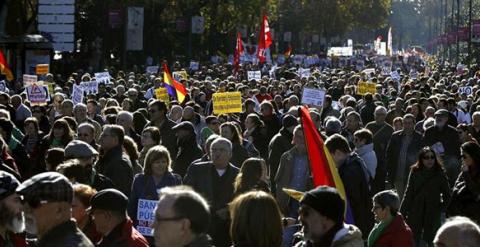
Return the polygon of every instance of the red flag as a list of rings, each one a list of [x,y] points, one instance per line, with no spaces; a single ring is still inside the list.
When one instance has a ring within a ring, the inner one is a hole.
[[[287,49],[284,53],[284,55],[286,58],[290,57],[291,54],[293,50],[291,44],[289,44]]]
[[[237,36],[236,47],[234,55],[234,71],[236,74],[239,68],[240,61],[240,57],[244,52],[243,44],[241,39],[241,35],[240,32],[237,32]]]
[[[185,100],[186,96],[188,93],[184,85],[173,78],[170,72],[166,63],[165,61],[163,64],[164,79],[164,83],[169,86],[174,88],[176,92],[177,99],[181,104]]]
[[[261,63],[266,61],[266,59],[265,50],[269,48],[272,43],[271,31],[270,31],[268,23],[267,15],[263,13],[263,18],[262,20],[260,32],[258,45],[257,56],[259,60]]]
[[[14,79],[13,76],[13,75],[9,67],[2,51],[0,51],[0,73],[5,75],[7,79],[7,80],[12,81]]]

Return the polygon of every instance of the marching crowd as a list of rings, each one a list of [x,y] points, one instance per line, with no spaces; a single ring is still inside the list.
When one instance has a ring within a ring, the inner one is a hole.
[[[148,74],[137,71],[119,71],[109,67],[110,83],[100,83],[96,94],[85,95],[82,104],[71,99],[73,85],[94,80],[93,74],[80,70],[67,76],[47,74],[44,81],[56,84],[47,105],[31,105],[20,83],[10,82],[10,93],[0,93],[0,246],[266,246],[467,246],[480,246],[480,79],[472,70],[459,73],[453,68],[424,63],[404,64],[396,70],[398,79],[384,73],[377,67],[367,73],[350,66],[311,66],[309,76],[303,77],[296,73],[299,66],[289,62],[274,69],[248,64],[233,75],[229,64],[205,64],[180,81],[189,91],[182,103],[172,96],[168,102],[156,98],[155,89],[165,86],[162,74]],[[326,93],[322,106],[309,106],[310,117],[322,138],[342,181],[346,198],[335,188],[324,186],[315,187],[312,178],[311,165],[309,157],[299,113],[304,88],[322,89]],[[213,93],[241,92],[243,112],[215,115]],[[359,81],[376,84],[376,92],[358,93]],[[246,71],[257,69],[263,71],[261,80],[247,80]],[[173,65],[173,71],[182,70],[179,62]],[[414,76],[409,72],[413,68],[419,73]],[[471,88],[468,93],[459,88]]]

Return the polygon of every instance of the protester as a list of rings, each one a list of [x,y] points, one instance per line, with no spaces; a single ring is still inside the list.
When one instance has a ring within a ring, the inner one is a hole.
[[[233,123],[229,122],[227,122],[220,125],[220,135],[224,138],[228,139],[232,144],[232,156],[231,161],[235,166],[240,167],[243,163],[249,157],[248,153],[246,149],[242,144],[243,140],[240,133]]]
[[[157,100],[149,103],[148,110],[150,118],[150,122],[144,128],[153,126],[158,128],[161,134],[161,144],[166,147],[169,151],[172,157],[176,157],[177,153],[176,141],[175,132],[171,129],[177,124],[167,117],[168,112],[166,104],[162,101]]]
[[[121,191],[114,189],[106,189],[96,193],[90,200],[91,207],[88,209],[93,218],[97,230],[102,236],[101,240],[96,244],[100,247],[117,246],[148,247],[148,242],[133,226],[132,222],[127,215],[127,209],[128,199]]]
[[[78,228],[75,221],[72,218],[72,212],[73,190],[72,186],[66,177],[56,172],[45,172],[34,176],[22,183],[16,190],[19,195],[23,196],[25,202],[23,209],[25,214],[26,230],[28,233],[36,235],[38,241],[36,245],[40,247],[55,246],[94,246],[88,238]]]
[[[387,190],[377,193],[373,198],[373,205],[372,212],[374,213],[375,219],[378,223],[373,228],[368,237],[367,247],[382,246],[414,247],[414,244],[412,232],[409,227],[405,222],[402,216],[399,212],[400,204],[400,200],[398,195],[393,191]]]
[[[155,212],[154,231],[155,247],[181,247],[186,246],[213,247],[210,236],[207,233],[210,225],[211,217],[211,213],[209,205],[206,200],[198,193],[194,191],[189,187],[185,186],[163,187],[159,192],[159,200]]]
[[[459,246],[466,247],[472,247],[477,246],[480,241],[480,227],[474,222],[469,218],[457,216],[458,217],[449,218],[445,224],[440,227],[436,234],[434,241],[435,246],[442,247],[440,246],[451,247]]]
[[[83,184],[74,184],[73,186],[74,194],[72,204],[72,215],[76,222],[79,229],[89,238],[92,243],[97,243],[101,238],[101,234],[96,231],[96,227],[93,221],[92,216],[87,210],[91,206],[90,201],[97,191],[91,187],[87,185]]]
[[[255,246],[261,247],[280,246],[282,242],[282,220],[280,211],[274,198],[266,192],[260,191],[252,191],[240,195],[233,200],[229,205],[230,217],[232,221],[230,227],[230,234],[232,241],[232,245],[240,247]]]
[[[0,170],[0,242],[0,246],[4,246],[23,247],[27,246],[25,237],[23,233],[25,229],[25,218],[22,209],[21,199],[19,195],[14,192],[20,184],[18,180],[11,174]]]
[[[301,222],[304,241],[294,245],[298,247],[315,246],[319,245],[330,246],[342,246],[363,247],[362,233],[355,225],[349,225],[344,223],[344,218],[345,202],[335,188],[325,186],[321,186],[307,192],[300,201],[299,217]]]
[[[234,195],[237,196],[243,193],[253,190],[260,190],[270,192],[269,179],[267,173],[267,168],[264,160],[257,158],[249,158],[241,165],[240,171],[235,180],[234,185]]]
[[[193,161],[202,157],[203,153],[201,148],[197,143],[196,133],[192,122],[185,121],[178,124],[171,129],[176,132],[177,140],[177,147],[178,151],[177,155],[173,161],[172,168],[174,172],[184,178],[188,168]]]

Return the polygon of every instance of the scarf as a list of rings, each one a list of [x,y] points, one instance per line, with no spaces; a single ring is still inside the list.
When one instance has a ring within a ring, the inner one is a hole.
[[[381,223],[376,224],[370,233],[368,237],[367,247],[373,247],[376,241],[378,240],[385,230],[391,223],[394,219],[396,217],[392,216],[390,216],[384,221],[379,222]]]

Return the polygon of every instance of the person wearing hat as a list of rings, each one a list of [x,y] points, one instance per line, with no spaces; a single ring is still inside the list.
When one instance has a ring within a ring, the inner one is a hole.
[[[94,163],[98,156],[98,152],[91,146],[87,143],[80,140],[73,140],[66,146],[64,151],[65,155],[65,161],[73,159],[77,159],[80,166],[83,171],[84,176],[84,180],[78,180],[78,178],[74,181],[81,183],[89,185],[98,191],[108,188],[113,188],[114,186],[113,182],[107,177],[97,172],[94,167]]]
[[[0,170],[0,242],[0,246],[6,246],[21,247],[26,246],[25,236],[21,234],[25,229],[25,218],[22,209],[21,201],[19,195],[15,193],[16,188],[20,185],[19,181],[11,174]]]
[[[270,174],[270,178],[272,183],[272,188],[276,188],[274,182],[277,171],[280,161],[281,156],[287,151],[293,147],[292,141],[293,135],[293,131],[295,127],[298,123],[296,118],[292,115],[286,114],[282,120],[282,127],[280,130],[271,140],[268,147],[268,162]]]
[[[124,134],[123,128],[118,125],[105,125],[99,141],[104,154],[97,162],[95,166],[98,172],[111,179],[117,189],[128,195],[130,194],[133,177],[133,170],[132,165],[128,156],[123,150]]]
[[[122,246],[135,247],[149,247],[147,240],[133,227],[132,221],[127,215],[128,198],[121,191],[114,189],[106,189],[96,193],[90,200],[90,207],[88,210],[92,216],[98,232],[103,235],[102,239],[97,244],[98,247]]]
[[[139,97],[138,96],[139,93],[138,93],[137,89],[133,88],[131,88],[127,90],[127,96],[132,102],[132,111],[136,111],[138,109],[147,107],[147,103]]]
[[[169,151],[172,157],[176,157],[177,153],[177,146],[175,132],[171,129],[177,124],[168,117],[168,109],[166,103],[160,100],[154,100],[148,105],[148,110],[150,121],[145,127],[146,128],[152,126],[156,127],[160,130],[161,136],[161,141],[162,145],[166,147]]]
[[[435,112],[435,125],[426,129],[423,137],[423,141],[426,146],[431,146],[435,151],[441,157],[449,179],[449,183],[452,187],[455,182],[460,171],[460,166],[459,162],[460,156],[460,138],[455,127],[448,125],[449,112],[445,109],[440,109]]]
[[[295,245],[295,247],[317,246],[356,247],[363,247],[362,233],[356,226],[343,223],[344,221],[345,202],[340,195],[338,191],[334,188],[326,186],[319,186],[317,188],[307,191],[300,200],[299,217],[302,226],[303,240]]]
[[[183,121],[172,128],[175,133],[177,138],[177,142],[178,152],[176,157],[172,165],[173,172],[180,175],[180,176],[184,177],[190,164],[195,160],[200,158],[203,156],[203,152],[199,145],[197,144],[197,140],[195,131],[194,126],[191,122],[187,121]]]
[[[87,247],[94,246],[86,236],[78,228],[72,216],[73,187],[65,176],[55,172],[45,172],[32,177],[25,181],[16,188],[16,193],[23,196],[23,200],[26,223],[26,231],[31,234],[36,235],[38,239],[37,247],[56,246],[78,246]]]

